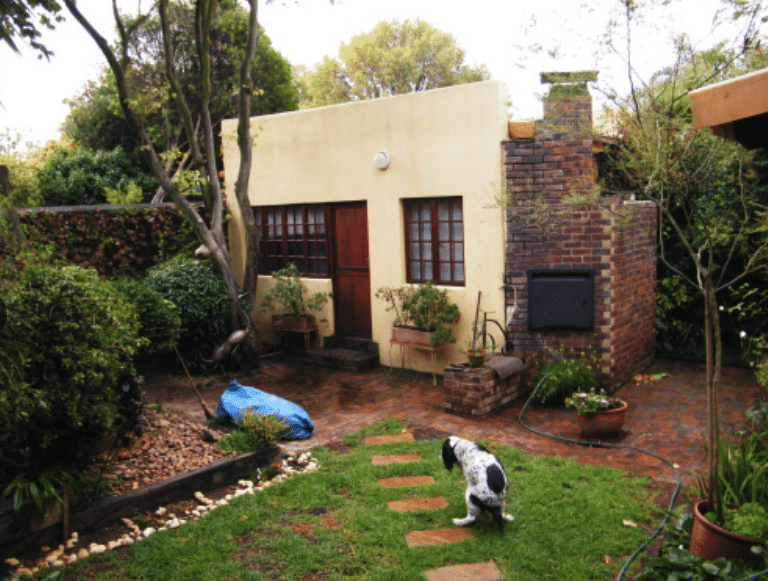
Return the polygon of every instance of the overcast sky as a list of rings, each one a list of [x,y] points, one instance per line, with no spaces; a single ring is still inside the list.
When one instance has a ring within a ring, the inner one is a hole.
[[[260,4],[260,21],[274,46],[293,65],[313,66],[325,55],[336,56],[341,43],[360,33],[369,32],[380,20],[423,20],[454,37],[465,53],[467,65],[486,64],[493,79],[506,82],[512,103],[510,114],[514,119],[535,119],[541,115],[539,73],[545,71],[597,69],[603,82],[626,91],[626,71],[619,57],[612,57],[601,44],[612,18],[620,16],[620,0],[539,0],[525,3],[513,0],[388,0],[381,2],[367,0],[303,0]],[[20,56],[0,45],[0,133],[10,130],[39,145],[59,137],[59,129],[69,109],[64,101],[81,93],[87,81],[97,79],[106,63],[91,39],[70,17],[53,31],[44,33],[43,41],[55,54],[50,61],[36,59],[36,53],[25,48]],[[635,63],[644,77],[675,60],[670,39],[676,34],[687,32],[696,48],[708,48],[713,44],[712,19],[720,0],[673,0],[673,6],[661,14],[649,14],[633,33]],[[113,39],[110,0],[80,0],[79,7],[105,36]],[[119,2],[121,9],[133,13],[140,4],[146,11],[149,1],[127,0]],[[622,36],[615,37],[623,45]]]

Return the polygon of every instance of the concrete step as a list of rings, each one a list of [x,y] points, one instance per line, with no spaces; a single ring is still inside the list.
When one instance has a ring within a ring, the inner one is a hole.
[[[418,454],[404,454],[402,455],[376,455],[371,457],[371,464],[375,466],[382,466],[394,464],[401,464],[419,461],[423,458]]]
[[[414,442],[413,433],[400,433],[402,434],[390,435],[374,436],[363,439],[363,445],[377,445],[393,443]]]
[[[457,543],[474,537],[467,528],[446,528],[416,531],[412,531],[405,535],[406,542],[409,548],[424,546],[436,546]]]
[[[433,497],[431,498],[420,498],[401,500],[391,501],[387,503],[388,507],[393,510],[400,512],[410,512],[424,510],[435,510],[445,508],[449,505],[445,497]]]
[[[382,486],[389,488],[398,488],[416,486],[420,486],[428,484],[434,484],[435,482],[434,477],[427,475],[418,476],[396,477],[381,479],[379,481]]]
[[[501,581],[501,573],[493,560],[488,562],[472,564],[448,566],[426,571],[425,574],[427,581]]]
[[[303,359],[305,363],[313,364],[319,366],[356,372],[368,370],[373,368],[379,364],[379,358],[378,353],[374,353],[343,348],[322,348],[320,349],[312,349],[305,352]]]

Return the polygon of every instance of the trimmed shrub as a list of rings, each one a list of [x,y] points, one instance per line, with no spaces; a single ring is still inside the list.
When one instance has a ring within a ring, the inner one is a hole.
[[[7,482],[22,473],[36,474],[53,465],[78,466],[88,460],[103,436],[107,435],[117,422],[119,413],[119,390],[133,370],[132,359],[140,346],[137,317],[130,305],[115,289],[111,283],[101,280],[95,270],[72,266],[60,268],[48,265],[30,264],[7,286],[5,299],[9,318],[0,335],[0,447],[0,482]]]
[[[206,368],[205,359],[209,359],[213,350],[225,340],[228,334],[229,310],[229,294],[226,284],[209,263],[180,256],[152,268],[148,271],[145,281],[147,285],[159,292],[162,296],[175,304],[181,318],[181,332],[178,342],[178,348],[190,370],[200,371]]]
[[[139,337],[146,339],[146,343],[139,349],[136,359],[138,365],[148,363],[156,356],[172,352],[181,334],[181,318],[179,310],[173,302],[163,297],[161,293],[143,282],[132,279],[122,279],[115,281],[117,289],[125,298],[131,302],[139,318]]]

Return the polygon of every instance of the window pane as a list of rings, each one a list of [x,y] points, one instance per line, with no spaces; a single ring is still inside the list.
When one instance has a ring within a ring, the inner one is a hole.
[[[421,262],[411,262],[410,270],[412,279],[417,280],[423,280],[421,273]]]
[[[439,257],[438,257],[440,261],[451,261],[451,245],[448,243],[440,243],[439,246]],[[441,276],[441,280],[449,280],[451,279],[446,279]]]
[[[422,254],[421,259],[424,261],[432,261],[432,245],[429,243],[421,243],[421,252]]]
[[[457,202],[452,205],[452,214],[451,219],[454,221],[462,222],[463,220],[461,202]]]
[[[438,225],[438,239],[441,241],[445,241],[450,240],[450,230],[451,232],[450,224],[446,222],[440,222]]]
[[[434,280],[433,278],[433,274],[432,263],[430,262],[426,262],[424,263],[423,264],[423,275],[422,280]]]
[[[410,258],[413,260],[420,260],[421,258],[420,249],[420,245],[417,243],[411,243],[407,246],[409,246]]]
[[[455,241],[455,242],[459,241],[463,241],[463,229],[461,223],[453,223],[451,230],[451,240]]]
[[[431,213],[431,205],[427,203],[421,204],[420,217],[420,221],[431,221],[432,218]]]
[[[420,240],[425,241],[431,241],[432,237],[431,230],[431,223],[422,223],[420,229]]]
[[[415,241],[419,240],[419,227],[417,223],[410,223],[408,226],[408,237],[409,241]]]
[[[454,278],[454,282],[461,283],[465,282],[464,273],[464,263],[456,263],[455,266]]]
[[[451,274],[450,263],[440,262],[440,279],[443,281],[451,281]]]
[[[450,211],[449,213],[450,208],[450,204],[447,202],[438,202],[437,205],[438,211],[438,215],[437,219],[440,221],[448,221],[449,219]]]
[[[463,244],[459,244],[453,243],[453,260],[455,261],[464,262]]]

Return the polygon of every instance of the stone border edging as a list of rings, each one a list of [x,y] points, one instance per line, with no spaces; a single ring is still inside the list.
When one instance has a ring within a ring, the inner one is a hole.
[[[226,457],[196,470],[184,473],[158,483],[143,486],[117,497],[102,500],[71,513],[70,530],[82,533],[137,513],[156,509],[163,505],[194,498],[193,493],[197,491],[206,492],[227,486],[247,477],[258,468],[280,461],[282,451],[279,446],[273,445],[230,457]],[[48,524],[37,519],[27,518],[26,513],[34,514],[32,506],[25,507],[20,518],[24,530],[19,530],[15,527],[12,503],[7,501],[0,504],[0,553],[18,551],[33,535],[36,543],[57,545],[61,540],[62,528],[60,521]]]

